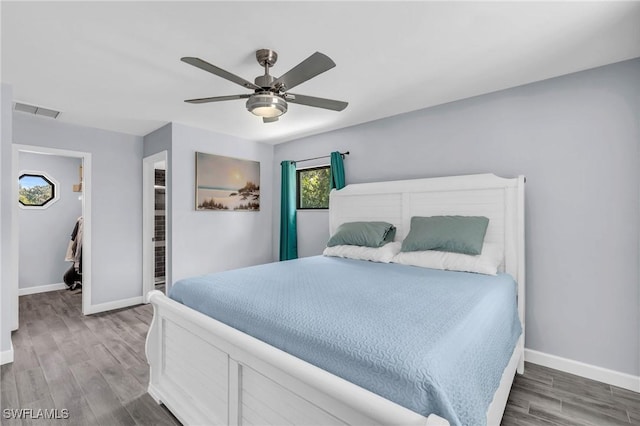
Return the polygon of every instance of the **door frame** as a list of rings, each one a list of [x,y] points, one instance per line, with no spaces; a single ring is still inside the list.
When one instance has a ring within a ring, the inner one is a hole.
[[[155,245],[153,240],[155,232],[155,164],[159,162],[164,162],[165,166],[165,294],[169,287],[169,249],[170,245],[169,222],[169,207],[170,203],[168,155],[168,151],[165,150],[143,158],[143,263],[142,267],[143,275],[143,300],[147,303],[146,296],[149,292],[155,289]]]
[[[19,152],[47,155],[54,155],[81,159],[83,168],[82,189],[83,241],[83,260],[82,312],[84,316],[92,312],[91,295],[92,270],[91,253],[92,246],[91,237],[92,222],[91,207],[92,169],[91,153],[86,152],[30,145],[12,144],[12,175],[13,183],[12,198],[15,202],[12,208],[12,220],[11,243],[13,256],[11,273],[13,310],[13,323],[12,330],[17,330],[19,325],[19,209],[18,202],[19,192]]]

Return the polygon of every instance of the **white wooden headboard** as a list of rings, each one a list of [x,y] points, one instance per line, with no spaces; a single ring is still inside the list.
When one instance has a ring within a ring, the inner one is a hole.
[[[518,283],[518,302],[521,321],[524,327],[524,289],[525,277],[524,234],[524,176],[510,179],[501,178],[492,174],[471,175],[381,182],[348,185],[339,191],[333,190],[330,195],[330,232],[332,236],[341,223],[356,221],[385,221],[394,224],[397,229],[395,241],[402,241],[409,231],[411,217],[443,215],[483,216],[490,218],[485,241],[500,244],[504,250],[503,270],[513,276]]]

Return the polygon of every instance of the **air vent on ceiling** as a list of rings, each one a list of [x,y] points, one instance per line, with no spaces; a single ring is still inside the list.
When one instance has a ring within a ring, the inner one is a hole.
[[[14,110],[17,111],[54,118],[54,119],[59,116],[60,112],[53,110],[32,105],[21,103],[16,102],[14,106]]]

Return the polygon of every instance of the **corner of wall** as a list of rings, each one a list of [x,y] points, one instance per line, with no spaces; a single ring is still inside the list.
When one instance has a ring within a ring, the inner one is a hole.
[[[272,240],[271,219],[273,204],[271,177],[273,173],[273,147],[268,144],[242,139],[236,137],[178,123],[171,123],[171,140],[169,189],[171,209],[169,230],[171,241],[171,248],[168,252],[167,260],[171,262],[171,279],[175,281],[184,277],[270,262],[272,258],[271,244]],[[260,162],[261,188],[261,204],[259,212],[242,214],[237,212],[210,212],[196,211],[194,207],[195,163],[195,152],[199,152]],[[207,241],[233,242],[231,249],[223,244],[208,246]],[[255,234],[261,235],[256,239]]]
[[[13,326],[14,306],[11,282],[12,260],[10,242],[12,214],[11,209],[11,199],[12,189],[11,185],[12,143],[13,136],[12,115],[12,110],[11,106],[13,93],[12,87],[4,82],[0,87],[0,126],[1,130],[0,149],[0,183],[1,187],[0,196],[0,328],[0,352],[2,359],[2,363],[13,361],[13,350],[11,342],[11,330]]]

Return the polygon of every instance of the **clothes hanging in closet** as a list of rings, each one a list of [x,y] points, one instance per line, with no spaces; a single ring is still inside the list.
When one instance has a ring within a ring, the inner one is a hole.
[[[79,216],[72,231],[65,258],[66,261],[74,262],[64,275],[63,280],[72,290],[82,285],[82,253],[83,231],[83,218]]]

